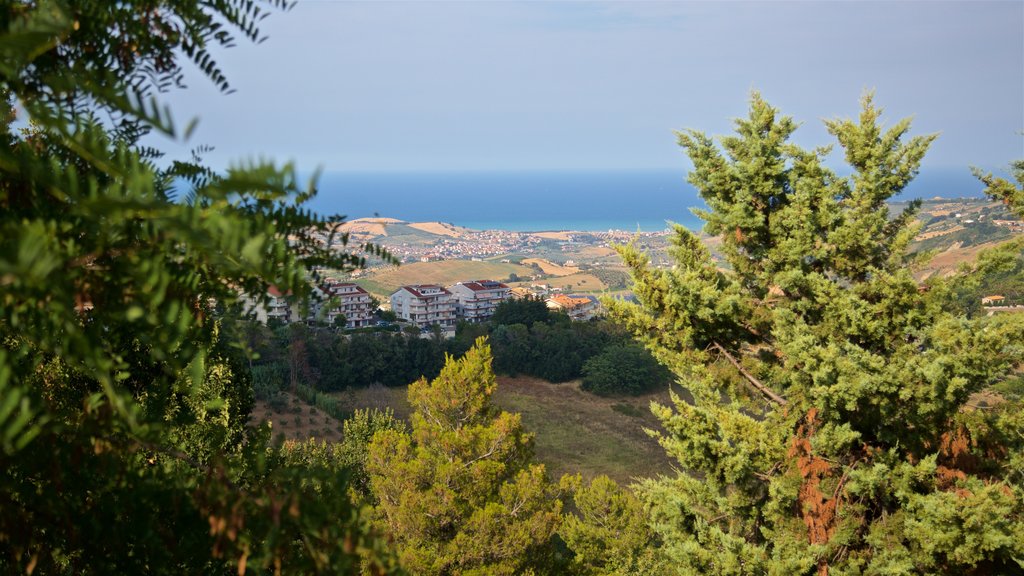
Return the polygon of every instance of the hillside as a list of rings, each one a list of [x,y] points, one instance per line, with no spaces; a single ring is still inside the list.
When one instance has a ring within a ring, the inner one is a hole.
[[[604,473],[625,485],[640,477],[648,477],[670,472],[670,461],[656,441],[646,434],[644,428],[659,429],[659,423],[649,410],[650,402],[670,403],[667,392],[628,398],[603,398],[581,391],[578,382],[553,384],[535,378],[499,376],[494,401],[502,409],[521,414],[526,429],[534,434],[537,458],[546,465],[550,476],[556,478],[566,473],[581,473],[586,479]],[[312,437],[329,441],[340,441],[340,422],[288,394],[288,403],[277,413],[265,402],[258,402],[251,420],[252,424],[270,420],[275,435],[299,441]],[[399,418],[408,418],[410,410],[406,397],[407,387],[387,388],[379,385],[335,394],[348,412],[360,408],[392,408]]]

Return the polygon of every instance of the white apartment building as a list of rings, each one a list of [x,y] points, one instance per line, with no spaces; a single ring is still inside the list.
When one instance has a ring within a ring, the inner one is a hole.
[[[450,292],[441,286],[435,285],[408,285],[400,288],[390,296],[391,308],[399,319],[407,321],[421,328],[427,327],[435,324],[445,328],[453,327],[456,321],[455,302]]]
[[[372,325],[374,312],[371,296],[366,290],[354,283],[328,278],[319,287],[319,297],[322,301],[316,304],[314,315],[320,316],[322,310],[322,320],[329,325],[334,325],[335,320],[340,314],[346,318],[346,328],[357,328]]]
[[[511,289],[505,284],[489,280],[477,280],[473,281],[460,282],[448,288],[456,301],[456,312],[458,316],[469,322],[482,322],[491,318],[499,304],[510,297]]]
[[[265,324],[272,319],[285,323],[289,323],[298,320],[300,316],[299,307],[290,294],[284,294],[275,286],[270,286],[267,291],[268,300],[264,303],[247,295],[240,296],[245,314],[250,314],[258,321]]]

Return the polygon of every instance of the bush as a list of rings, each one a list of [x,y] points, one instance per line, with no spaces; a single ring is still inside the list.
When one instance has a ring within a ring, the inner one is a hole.
[[[638,395],[654,390],[667,384],[670,380],[670,374],[664,367],[658,364],[648,351],[636,344],[628,343],[606,347],[600,354],[591,358],[584,363],[583,370],[584,375],[582,389],[601,396],[630,395]]]

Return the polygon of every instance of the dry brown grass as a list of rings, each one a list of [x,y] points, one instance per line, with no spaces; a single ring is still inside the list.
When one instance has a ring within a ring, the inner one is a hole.
[[[487,279],[501,281],[513,273],[527,277],[534,273],[532,269],[521,265],[488,261],[453,260],[409,263],[398,267],[383,268],[375,271],[366,278],[372,283],[364,286],[369,292],[389,295],[403,285],[414,284],[438,284],[446,287],[460,281]]]
[[[542,231],[540,232],[531,232],[531,235],[546,239],[565,241],[570,240],[571,236],[576,233],[569,231]]]
[[[529,377],[500,377],[494,403],[507,411],[521,413],[525,429],[534,433],[537,458],[546,465],[552,477],[557,478],[566,473],[580,473],[586,480],[605,473],[621,484],[629,484],[635,479],[671,473],[671,463],[664,450],[645,432],[643,428],[659,429],[659,423],[649,410],[651,400],[669,403],[667,392],[632,398],[601,398],[580,390],[578,382],[555,384]]]
[[[542,283],[559,288],[568,293],[581,292],[598,292],[606,290],[607,286],[598,278],[592,274],[586,273],[578,273],[565,276],[544,279],[539,281],[523,282],[514,285],[519,285],[529,287],[531,284]]]
[[[990,242],[982,244],[971,246],[965,248],[961,247],[961,243],[957,243],[948,249],[935,255],[916,275],[920,279],[925,279],[934,275],[945,276],[953,273],[964,263],[973,262],[981,251],[997,246],[1000,242]]]
[[[579,382],[552,384],[536,378],[499,376],[494,401],[500,409],[521,414],[524,428],[535,435],[536,457],[546,465],[551,476],[557,478],[566,473],[581,473],[586,479],[604,473],[623,484],[627,484],[637,477],[647,477],[671,471],[670,463],[663,449],[643,431],[644,427],[658,429],[658,422],[649,411],[650,400],[668,403],[668,392],[634,398],[606,399],[579,390]],[[336,398],[350,411],[360,408],[392,408],[398,418],[408,419],[411,409],[406,397],[407,387],[387,388],[380,385],[336,394]]]
[[[432,234],[460,238],[465,237],[469,229],[439,222],[419,222],[407,224],[409,227]]]

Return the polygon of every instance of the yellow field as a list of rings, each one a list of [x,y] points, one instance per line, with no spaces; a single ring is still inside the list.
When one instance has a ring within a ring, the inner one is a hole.
[[[455,260],[410,263],[397,267],[381,269],[358,281],[365,289],[379,297],[387,297],[401,286],[412,284],[436,284],[448,286],[460,281],[487,279],[501,281],[508,278],[510,274],[514,273],[521,277],[528,277],[535,273],[531,268],[515,264],[483,261]]]
[[[555,277],[533,282],[525,282],[517,284],[528,286],[535,283],[541,283],[560,288],[565,292],[598,292],[606,290],[607,286],[599,279],[594,275],[586,273],[578,273],[565,276]]]
[[[530,258],[522,260],[523,264],[528,266],[535,263],[543,272],[545,274],[557,276],[566,276],[580,272],[579,268],[573,267],[562,266],[544,259],[538,258]]]
[[[409,223],[408,226],[415,229],[438,235],[460,238],[465,236],[468,231],[466,228],[454,226],[449,224],[438,222],[420,222],[416,223]]]

